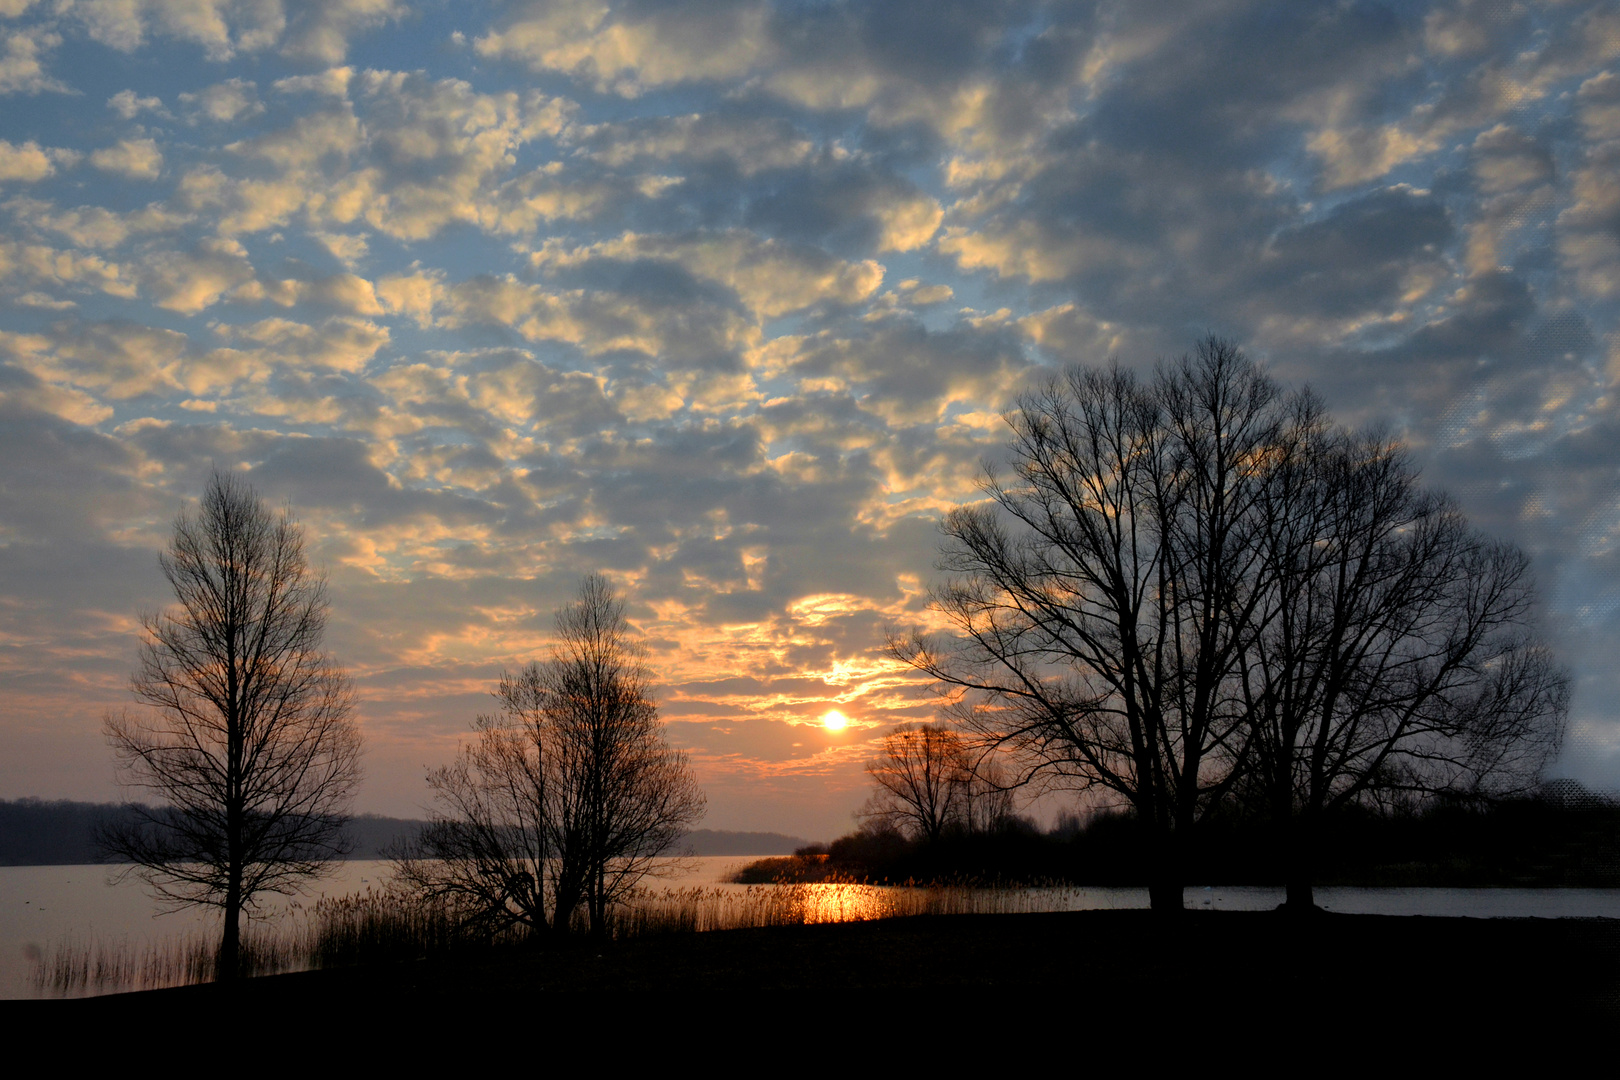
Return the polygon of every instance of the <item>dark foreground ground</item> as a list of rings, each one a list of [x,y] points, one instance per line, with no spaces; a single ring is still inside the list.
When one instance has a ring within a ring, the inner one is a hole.
[[[1189,912],[1168,921],[1144,910],[1076,913],[921,917],[872,922],[662,936],[598,945],[576,942],[560,947],[265,977],[244,982],[129,994],[47,1005],[99,1023],[166,1016],[254,1015],[439,1017],[481,1009],[544,1016],[554,1030],[578,1032],[635,1014],[639,1033],[660,1025],[698,1035],[745,1016],[776,1015],[790,1031],[831,1033],[856,1018],[930,1016],[943,1038],[969,1034],[957,1018],[993,1014],[1022,1023],[1107,1033],[1154,1028],[1171,1017],[1252,1040],[1259,1030],[1337,1030],[1353,1044],[1372,1032],[1443,1033],[1458,1023],[1515,1038],[1556,1038],[1583,1029],[1610,1030],[1620,1015],[1620,920],[1469,919],[1322,914],[1302,919],[1277,913]]]

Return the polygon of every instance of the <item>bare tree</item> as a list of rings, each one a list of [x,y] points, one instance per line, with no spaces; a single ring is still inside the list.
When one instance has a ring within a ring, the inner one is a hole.
[[[1180,910],[1187,835],[1236,779],[1248,737],[1246,708],[1233,678],[1243,658],[1267,571],[1259,500],[1276,446],[1291,439],[1303,410],[1230,344],[1210,338],[1146,386],[1117,365],[1105,370],[1075,368],[1024,398],[1010,415],[1015,476],[1009,484],[987,471],[983,485],[991,504],[959,508],[946,516],[940,567],[953,575],[932,599],[955,627],[949,638],[910,637],[892,642],[897,655],[960,693],[957,718],[1022,761],[1021,783],[1040,780],[1117,792],[1130,803],[1151,852],[1153,908]]]
[[[1049,779],[1113,791],[1128,801],[1151,849],[1153,907],[1180,909],[1185,847],[1199,822],[1241,784],[1274,814],[1294,851],[1290,894],[1309,904],[1308,853],[1315,821],[1328,809],[1381,792],[1488,791],[1527,786],[1559,743],[1568,681],[1534,637],[1527,560],[1515,549],[1478,536],[1448,501],[1420,493],[1403,455],[1385,440],[1338,433],[1310,394],[1286,395],[1231,344],[1211,338],[1145,386],[1121,370],[1070,369],[1010,414],[1015,479],[1006,485],[987,473],[989,503],[947,515],[941,567],[954,575],[933,597],[956,634],[934,640],[919,634],[892,643],[896,653],[957,693],[955,716],[1023,761],[1022,782]]]
[[[605,934],[609,909],[639,883],[703,812],[705,801],[684,754],[669,746],[650,694],[650,679],[640,646],[631,637],[623,603],[604,576],[592,574],[583,581],[578,600],[557,612],[558,643],[547,668],[547,710],[555,737],[553,755],[558,780],[554,832],[563,846],[582,851],[583,889],[593,934]],[[574,897],[562,889],[574,887],[572,880],[559,883],[558,918]]]
[[[1569,680],[1534,634],[1533,590],[1524,553],[1473,531],[1451,501],[1420,489],[1416,472],[1402,448],[1376,431],[1354,436],[1322,425],[1279,463],[1267,492],[1269,592],[1263,604],[1262,630],[1248,641],[1241,674],[1253,732],[1249,788],[1274,824],[1290,909],[1313,908],[1312,859],[1323,817],[1352,803],[1446,792],[1471,796],[1517,793],[1532,789],[1562,740]]]
[[[425,891],[462,902],[474,916],[497,924],[570,929],[582,904],[592,933],[605,933],[611,909],[648,875],[703,812],[704,800],[684,754],[669,746],[649,692],[649,678],[620,601],[605,578],[591,574],[582,584],[579,599],[556,612],[558,639],[549,660],[502,679],[500,715],[478,719],[476,740],[451,765],[428,776],[441,808],[415,850],[399,861],[402,879]]]
[[[902,724],[883,738],[878,754],[865,768],[875,787],[860,815],[865,821],[880,822],[929,842],[936,842],[948,831],[962,826],[971,767],[960,736],[942,725],[926,724]]]
[[[352,717],[351,685],[321,648],[328,607],[324,579],[308,569],[301,531],[286,511],[274,518],[247,483],[233,474],[214,474],[195,514],[182,511],[160,564],[179,601],[175,609],[142,616],[144,638],[131,689],[146,709],[109,714],[104,724],[126,787],[155,795],[161,805],[132,807],[133,820],[102,834],[105,851],[129,862],[167,903],[219,906],[224,922],[218,977],[231,978],[239,969],[241,914],[261,892],[289,893],[346,851],[343,828],[359,776],[360,735]]]
[[[516,674],[504,673],[495,694],[501,711],[475,718],[473,742],[462,747],[454,763],[429,772],[427,779],[438,805],[423,833],[395,853],[397,879],[422,895],[449,902],[465,922],[494,932],[519,923],[539,932],[551,925],[546,886],[549,878],[573,879],[580,876],[553,863],[548,797],[546,686],[540,666],[532,663]]]
[[[883,738],[877,756],[865,766],[875,788],[859,815],[865,821],[886,825],[919,840],[934,842],[951,833],[991,832],[1012,814],[1011,794],[1001,786],[999,768],[987,758],[978,761],[961,734],[940,723],[901,724]]]

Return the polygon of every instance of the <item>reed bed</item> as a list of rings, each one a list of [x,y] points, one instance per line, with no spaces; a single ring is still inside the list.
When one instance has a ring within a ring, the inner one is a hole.
[[[697,887],[638,893],[616,912],[612,932],[617,939],[653,933],[690,932],[879,919],[921,915],[970,914],[1006,914],[1071,909],[1079,890],[1060,886],[1035,888],[970,885],[895,886],[847,882],[762,885],[742,887]]]
[[[1071,909],[1080,890],[1062,886],[876,885],[860,882],[822,882],[743,886],[702,886],[639,891],[613,910],[608,933],[618,941],[651,935],[882,919],[917,915],[1002,914]],[[361,893],[321,900],[308,909],[294,904],[275,924],[248,924],[242,936],[243,976],[439,957],[470,950],[519,946],[534,939],[524,927],[491,928],[446,902],[386,889]],[[154,942],[64,939],[33,957],[35,990],[45,996],[77,996],[205,983],[215,979],[218,937],[197,933]]]
[[[84,940],[70,936],[54,943],[48,952],[38,950],[32,957],[32,983],[36,992],[45,996],[70,997],[191,985],[214,980],[219,945],[216,937],[194,933],[146,942],[133,942],[126,938]],[[299,945],[272,927],[246,928],[241,939],[241,971],[245,977],[295,969],[301,962]]]
[[[417,897],[397,890],[368,890],[363,893],[319,900],[300,929],[300,950],[306,969],[417,959],[461,951],[518,944],[528,940],[530,935],[521,925],[493,929],[469,917],[469,913],[443,900]]]

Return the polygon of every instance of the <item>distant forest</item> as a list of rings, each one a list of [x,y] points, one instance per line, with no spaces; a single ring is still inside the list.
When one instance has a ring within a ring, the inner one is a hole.
[[[86,864],[102,861],[95,842],[96,826],[112,822],[125,813],[121,805],[29,798],[14,801],[0,800],[0,866]],[[675,851],[695,855],[784,855],[806,845],[805,839],[771,832],[739,832],[705,829],[688,832]],[[392,844],[416,835],[424,821],[360,814],[349,821],[346,832],[352,843],[351,860],[381,859]]]

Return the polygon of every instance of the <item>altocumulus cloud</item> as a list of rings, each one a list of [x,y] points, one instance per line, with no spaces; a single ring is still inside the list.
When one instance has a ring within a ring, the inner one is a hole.
[[[862,797],[861,763],[885,725],[930,714],[926,689],[883,654],[885,627],[925,621],[938,515],[977,494],[976,471],[1005,441],[999,413],[1047,369],[1116,357],[1143,370],[1208,330],[1236,338],[1286,380],[1313,384],[1343,420],[1389,424],[1479,524],[1531,551],[1558,647],[1579,676],[1565,774],[1620,787],[1620,680],[1609,661],[1620,641],[1620,15],[1608,3],[1191,3],[619,3],[591,0],[481,6],[395,0],[9,3],[0,3],[0,431],[7,471],[0,488],[1,796],[110,796],[99,714],[124,703],[139,611],[167,601],[155,560],[175,511],[218,468],[236,469],[301,515],[332,578],[335,651],[357,678],[371,750],[365,808],[415,813],[423,766],[445,761],[499,672],[542,653],[554,609],[589,569],[614,577],[647,639],[675,740],[692,751],[717,826],[839,832]],[[835,704],[856,723],[834,735],[816,723]]]

